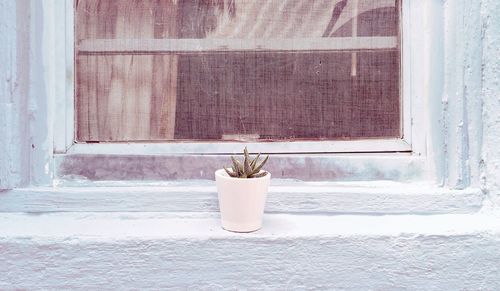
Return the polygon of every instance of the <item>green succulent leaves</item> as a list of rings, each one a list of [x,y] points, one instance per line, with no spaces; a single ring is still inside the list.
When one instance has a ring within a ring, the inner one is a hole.
[[[265,176],[268,172],[260,172],[262,168],[269,158],[267,155],[263,160],[259,162],[260,154],[259,154],[253,159],[251,159],[248,152],[247,147],[244,147],[244,158],[243,162],[238,161],[235,157],[231,156],[232,165],[230,170],[224,166],[224,169],[230,177],[239,178],[257,178]]]

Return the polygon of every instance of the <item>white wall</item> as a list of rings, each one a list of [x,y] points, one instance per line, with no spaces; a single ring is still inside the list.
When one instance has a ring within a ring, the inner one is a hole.
[[[28,183],[28,178],[26,174],[29,170],[29,160],[26,155],[29,154],[28,115],[29,71],[30,66],[29,59],[30,44],[29,39],[29,19],[27,13],[17,12],[24,9],[29,10],[29,6],[23,1],[0,1],[0,188],[11,188]]]
[[[275,218],[277,235],[238,235],[222,234],[215,219],[210,222],[198,219],[190,224],[176,220],[176,224],[200,233],[196,236],[183,233],[177,236],[167,234],[176,229],[171,224],[153,219],[146,223],[130,217],[125,221],[113,225],[123,231],[114,230],[108,234],[83,230],[72,230],[63,237],[53,237],[50,233],[42,236],[29,236],[15,240],[10,240],[0,237],[0,249],[2,256],[0,267],[0,289],[9,289],[13,287],[24,289],[147,290],[157,290],[171,288],[175,290],[408,290],[500,290],[500,252],[499,233],[494,236],[484,233],[448,233],[444,231],[433,234],[429,231],[424,234],[407,230],[405,234],[385,230],[380,234],[374,234],[373,227],[382,225],[372,224],[372,231],[365,234],[339,233],[306,236],[281,234],[283,227],[287,225],[286,218]],[[103,224],[102,218],[92,221],[92,214],[85,214],[71,222],[63,217],[53,217],[73,226],[84,226],[83,221],[96,228],[98,223]],[[203,230],[207,225],[214,225],[213,231]],[[362,220],[353,219],[350,223],[363,223]],[[43,216],[44,221],[51,221],[50,217]],[[18,217],[21,225],[25,226],[23,219]],[[147,230],[148,225],[157,228]],[[315,217],[321,224],[322,218]],[[269,228],[271,221],[265,221]]]
[[[248,288],[261,286],[273,289],[312,287],[321,288],[370,289],[424,289],[428,290],[459,289],[499,290],[500,233],[497,228],[481,229],[484,224],[498,225],[500,218],[500,18],[500,2],[496,0],[468,1],[464,0],[450,1],[425,0],[429,6],[445,6],[444,15],[434,15],[433,22],[439,30],[430,38],[437,42],[444,33],[444,50],[428,52],[426,62],[442,62],[442,72],[429,87],[440,102],[436,122],[428,126],[445,133],[439,142],[443,147],[440,167],[444,169],[444,184],[455,189],[469,185],[481,187],[487,197],[482,212],[490,213],[478,221],[477,214],[463,214],[462,218],[415,215],[403,219],[397,215],[387,215],[388,223],[372,224],[376,216],[359,216],[350,223],[355,230],[356,222],[373,227],[371,233],[332,233],[328,235],[279,235],[269,234],[251,238],[240,236],[213,236],[204,232],[194,237],[183,234],[141,238],[133,235],[137,229],[127,227],[137,222],[119,216],[117,226],[106,219],[94,219],[96,214],[89,213],[87,218],[72,216],[49,220],[38,220],[38,215],[20,214],[26,221],[12,224],[14,215],[6,213],[0,214],[0,251],[0,288],[43,288],[106,287],[115,286],[125,288],[164,287],[168,286],[216,289],[220,286]],[[43,37],[41,23],[41,1],[17,0],[0,0],[0,188],[50,184],[52,139],[49,128],[52,123],[44,81],[50,64],[42,64]],[[62,231],[72,227],[92,228],[110,222],[109,233],[116,229],[131,230],[120,237],[99,233],[93,238],[84,232]],[[457,230],[450,234],[446,230],[435,234],[418,228],[405,233],[406,222],[431,227],[444,219],[451,225],[457,225]],[[61,232],[54,231],[49,238],[34,230],[45,226],[47,231],[61,227]],[[323,226],[335,228],[343,217],[338,216]],[[471,224],[465,232],[463,224],[468,221],[477,221],[477,226]],[[396,224],[403,228],[400,232],[383,233],[394,229]],[[177,224],[190,224],[193,220],[179,220]],[[193,229],[206,229],[204,225],[194,224]],[[144,228],[162,226],[145,224]],[[317,220],[330,220],[326,215]],[[48,222],[40,227],[39,221]]]
[[[498,16],[500,12],[500,2],[495,0],[483,0],[481,7],[482,31],[482,44],[483,49],[482,54],[482,85],[481,98],[483,105],[483,134],[481,167],[483,171],[481,176],[481,180],[484,188],[488,193],[492,200],[500,207],[500,20]]]
[[[51,184],[52,153],[53,147],[50,124],[52,117],[49,110],[49,103],[51,99],[47,97],[46,74],[47,68],[52,64],[43,64],[43,42],[44,28],[42,18],[42,1],[22,0],[11,1],[7,0],[0,0],[0,130],[0,189],[8,189],[25,186],[32,184],[47,185]]]

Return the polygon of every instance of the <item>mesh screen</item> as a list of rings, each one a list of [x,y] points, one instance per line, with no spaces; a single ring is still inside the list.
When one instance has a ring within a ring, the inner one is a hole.
[[[97,0],[77,0],[75,4],[76,34],[76,129],[78,141],[211,140],[327,140],[396,137],[401,137],[399,1],[391,0],[152,0],[139,1]]]

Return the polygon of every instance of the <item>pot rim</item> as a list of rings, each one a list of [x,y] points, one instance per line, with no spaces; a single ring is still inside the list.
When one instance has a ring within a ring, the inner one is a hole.
[[[257,181],[265,180],[270,179],[271,175],[272,174],[268,171],[262,170],[258,172],[260,173],[264,172],[268,173],[266,175],[262,177],[252,178],[239,178],[231,177],[226,173],[224,169],[219,169],[215,171],[215,176],[223,179],[232,181],[237,182],[235,181],[242,183],[252,183],[252,180],[256,182]]]

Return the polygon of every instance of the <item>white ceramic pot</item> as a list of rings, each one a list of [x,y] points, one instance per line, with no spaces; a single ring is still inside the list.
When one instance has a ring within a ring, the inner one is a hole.
[[[271,176],[269,172],[264,177],[247,179],[241,178],[234,178],[229,176],[222,168],[215,172],[215,176],[220,210],[221,214],[222,227],[227,230],[237,232],[251,232],[260,229],[262,225],[262,220],[267,194]]]

